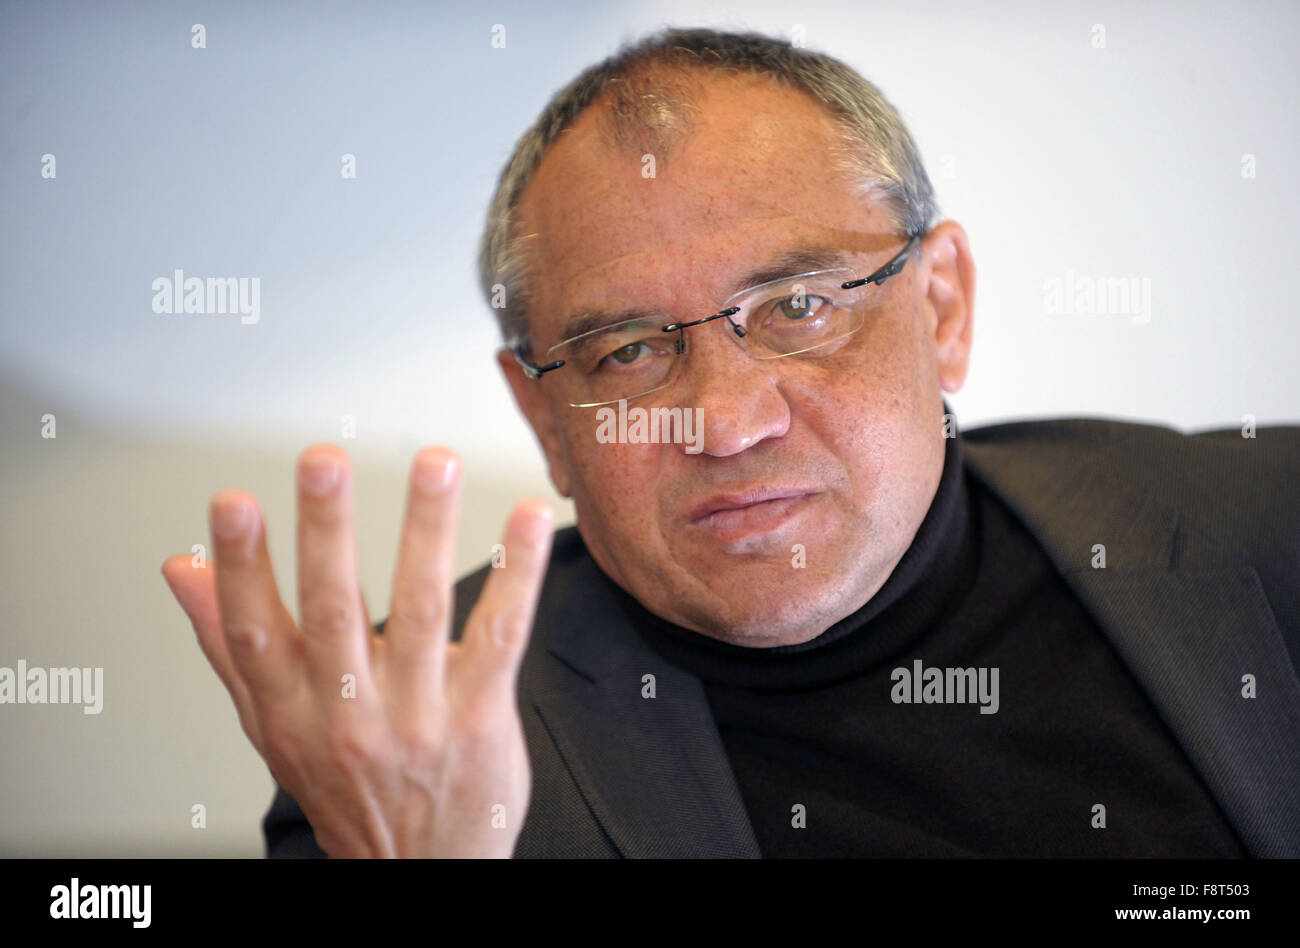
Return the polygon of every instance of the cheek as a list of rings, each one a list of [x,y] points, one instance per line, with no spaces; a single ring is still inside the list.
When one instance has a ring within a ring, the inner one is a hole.
[[[568,425],[563,433],[573,484],[574,501],[580,517],[587,512],[587,526],[604,534],[641,538],[657,531],[656,508],[652,500],[660,495],[663,445],[600,443],[596,438],[597,423],[593,414],[591,418],[579,417]]]
[[[905,481],[909,470],[922,470],[927,459],[924,425],[928,423],[924,339],[915,332],[915,320],[908,314],[900,314],[864,331],[849,360],[805,377],[791,398],[798,400],[795,410],[846,470],[851,505],[860,510],[888,505],[891,493],[881,485]]]
[[[834,364],[814,367],[800,387],[800,400],[808,417],[823,439],[838,453],[855,454],[892,443],[897,437],[895,430],[902,419],[910,419],[917,389],[918,355],[915,339],[894,324],[879,327],[861,340],[851,353]]]

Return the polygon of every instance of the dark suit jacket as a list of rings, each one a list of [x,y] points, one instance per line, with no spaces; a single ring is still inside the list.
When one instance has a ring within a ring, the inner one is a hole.
[[[1113,644],[1254,857],[1300,857],[1300,427],[1263,428],[1248,440],[1236,429],[1187,435],[1168,428],[1107,420],[1075,419],[1001,424],[962,432],[965,467],[1016,512]],[[700,680],[664,662],[643,643],[611,597],[574,527],[559,531],[519,685],[519,703],[534,773],[532,800],[514,855],[521,857],[756,857],[760,853]],[[269,856],[321,856],[310,827],[293,799],[279,789],[263,824]],[[456,636],[488,573],[486,568],[462,580],[456,588]],[[644,674],[656,675],[656,699],[640,697]],[[1094,543],[1106,545],[1106,568],[1091,568]],[[1242,697],[1245,674],[1255,675],[1257,698]]]

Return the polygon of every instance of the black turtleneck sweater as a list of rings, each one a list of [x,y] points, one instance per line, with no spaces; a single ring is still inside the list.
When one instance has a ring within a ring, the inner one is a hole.
[[[763,856],[774,857],[964,857],[1220,857],[1248,855],[1217,805],[1109,642],[1015,515],[964,470],[958,436],[948,440],[941,482],[913,542],[881,589],[866,605],[805,644],[771,648],[738,647],[668,624],[616,587],[617,597],[649,645],[666,660],[702,679]],[[894,669],[914,670],[920,668],[997,669],[997,713],[982,713],[975,695],[965,703],[901,703],[902,694],[925,698]]]

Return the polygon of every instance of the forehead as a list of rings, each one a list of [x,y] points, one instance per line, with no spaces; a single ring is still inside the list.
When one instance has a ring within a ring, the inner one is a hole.
[[[600,129],[601,103],[597,102],[549,148],[518,205],[518,231],[528,261],[531,327],[536,338],[548,337],[574,310],[619,305],[672,307],[707,285],[721,290],[734,274],[793,247],[837,247],[865,254],[889,245],[888,214],[857,197],[855,183],[840,170],[841,136],[830,113],[809,96],[755,76],[721,76],[703,81],[692,111],[690,131],[665,154],[643,154],[607,145]]]

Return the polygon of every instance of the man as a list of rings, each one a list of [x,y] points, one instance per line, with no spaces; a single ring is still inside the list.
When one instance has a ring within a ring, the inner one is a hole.
[[[973,338],[974,265],[962,227],[937,217],[928,179],[899,116],[870,84],[835,60],[756,35],[668,30],[587,71],[556,97],[519,144],[499,183],[482,249],[483,286],[503,322],[501,368],[538,439],[559,492],[574,499],[578,526],[552,536],[544,509],[527,501],[510,516],[499,561],[448,590],[459,468],[450,452],[430,448],[416,458],[389,616],[373,635],[357,586],[346,456],[328,445],[308,449],[299,463],[299,631],[275,591],[255,500],[230,490],[212,502],[216,577],[174,557],[163,570],[280,787],[264,825],[270,854],[573,856],[1300,856],[1300,637],[1300,438],[1294,427],[1185,436],[1165,428],[1092,420],[1012,424],[959,433],[942,395],[963,385]]]

